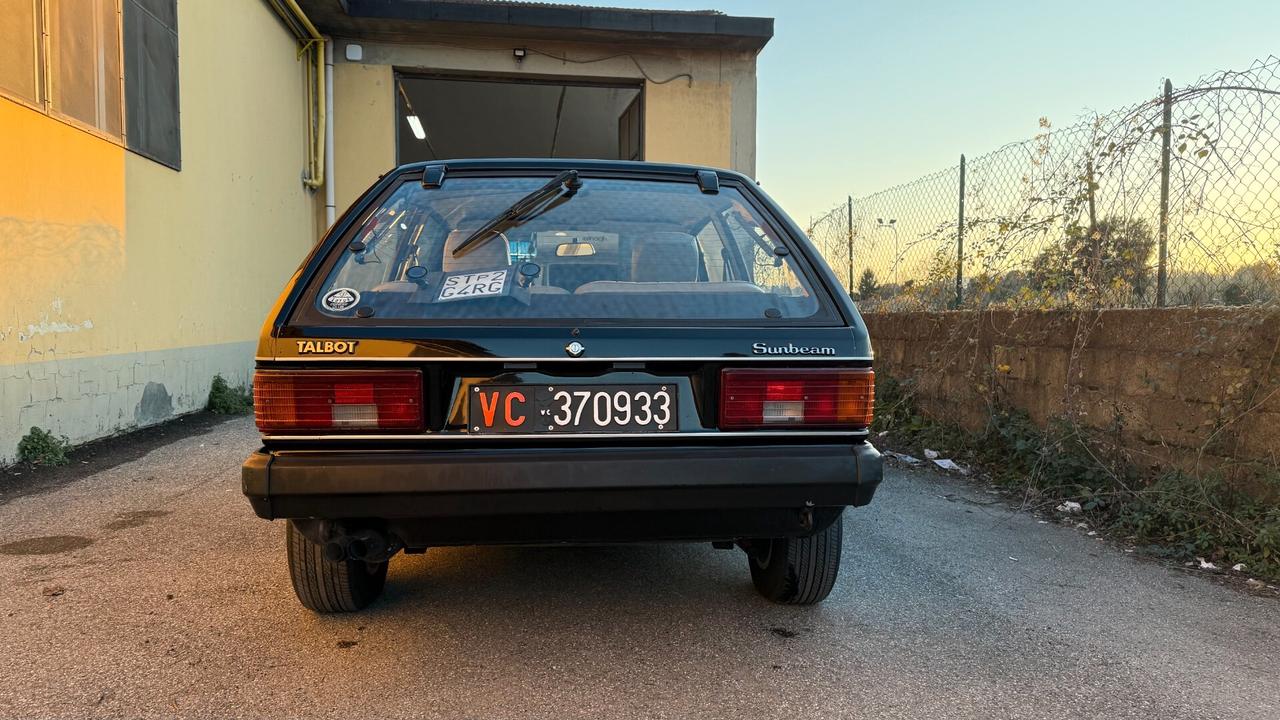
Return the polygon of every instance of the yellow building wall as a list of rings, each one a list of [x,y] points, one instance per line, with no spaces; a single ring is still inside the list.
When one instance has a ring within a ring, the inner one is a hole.
[[[315,197],[300,184],[306,158],[305,66],[296,60],[296,43],[260,0],[223,0],[217,3],[180,1],[182,132],[182,168],[179,172],[131,152],[125,160],[128,260],[119,306],[129,314],[119,319],[120,340],[127,338],[141,350],[254,340],[267,310],[316,237]]]
[[[649,161],[695,164],[721,168],[732,168],[731,146],[732,94],[729,84],[708,82],[688,84],[676,81],[663,84],[646,82],[644,101],[644,158]]]
[[[396,165],[395,137],[396,119],[394,78],[392,66],[352,63],[337,63],[334,76],[336,205],[339,214],[381,175]],[[663,84],[644,83],[644,160],[683,163],[736,169],[732,151],[733,133],[733,87],[728,83],[703,81],[691,84],[677,81]]]
[[[87,353],[98,342],[102,331],[93,321],[98,297],[115,289],[125,264],[125,195],[124,150],[117,145],[0,97],[0,235],[0,366],[44,358],[47,353]]]
[[[630,57],[619,55],[615,46],[580,43],[559,43],[543,39],[474,42],[474,46],[360,41],[363,61],[350,63],[343,58],[347,40],[336,41],[334,75],[336,205],[341,214],[375,179],[396,164],[396,94],[394,70],[450,73],[465,77],[488,76],[518,80],[522,74],[543,80],[636,81],[644,84],[644,160],[707,165],[755,174],[756,78],[755,54],[744,52],[659,48],[637,50],[649,77],[674,79],[660,84],[647,80]],[[512,62],[511,47],[523,44],[539,49],[517,65]],[[566,64],[556,57],[603,57],[599,62]]]
[[[336,211],[339,215],[382,174],[395,167],[395,90],[393,72],[391,66],[339,63],[334,66],[334,122],[335,155],[334,159]]]
[[[261,0],[179,1],[179,28],[182,167],[179,172],[5,98],[0,98],[0,465],[14,458],[18,437],[37,425],[78,442],[204,407],[213,374],[222,374],[235,384],[248,382],[259,328],[270,306],[319,233],[316,197],[300,183],[306,163],[306,68],[297,59],[297,43]]]

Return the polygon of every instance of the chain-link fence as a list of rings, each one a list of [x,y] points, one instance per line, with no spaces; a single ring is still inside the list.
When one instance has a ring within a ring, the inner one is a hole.
[[[841,204],[813,222],[808,232],[865,311],[997,306],[1030,307],[1234,305],[1280,303],[1280,58],[1271,57],[1243,71],[1220,72],[1180,90],[1165,82],[1164,92],[1152,99],[1058,130],[1043,118],[1039,134],[926,177]]]

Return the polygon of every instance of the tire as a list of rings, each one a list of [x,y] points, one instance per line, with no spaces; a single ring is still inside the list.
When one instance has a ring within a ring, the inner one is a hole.
[[[332,562],[325,559],[322,546],[313,542],[297,529],[292,521],[288,521],[286,531],[288,562],[293,588],[300,602],[310,610],[320,613],[352,612],[363,609],[379,597],[385,585],[388,562],[370,563],[353,560]]]
[[[762,596],[777,603],[795,605],[811,605],[822,601],[829,595],[837,579],[841,557],[843,513],[828,527],[807,537],[770,539],[754,541],[748,554],[753,583]]]

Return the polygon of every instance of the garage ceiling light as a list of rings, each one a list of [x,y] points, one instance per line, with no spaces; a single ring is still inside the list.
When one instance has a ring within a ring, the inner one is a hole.
[[[397,80],[397,88],[404,102],[406,114],[406,119],[416,140],[426,141],[426,133],[423,125],[419,117],[414,110],[407,93],[404,88],[402,83]],[[432,152],[434,155],[434,148]]]
[[[406,119],[415,137],[419,140],[426,140],[426,133],[418,115],[407,115]]]

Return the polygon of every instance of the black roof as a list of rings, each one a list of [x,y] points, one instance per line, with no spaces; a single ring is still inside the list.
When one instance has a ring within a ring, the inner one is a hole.
[[[322,32],[339,37],[406,42],[470,35],[496,37],[512,37],[716,48],[758,51],[773,37],[773,18],[729,16],[714,10],[687,11],[610,8],[564,4],[498,0],[297,0],[300,7]]]

